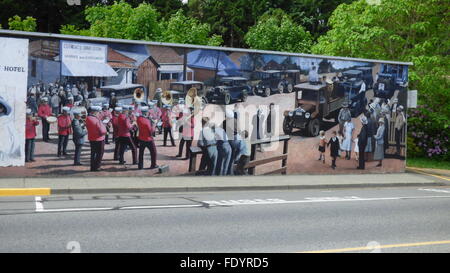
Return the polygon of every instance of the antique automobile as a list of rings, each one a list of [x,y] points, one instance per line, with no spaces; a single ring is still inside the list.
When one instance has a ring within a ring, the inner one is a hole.
[[[197,95],[201,97],[202,98],[202,102],[203,104],[207,104],[208,102],[205,96],[205,86],[203,82],[195,81],[177,81],[179,82],[174,82],[170,83],[170,85],[169,90],[172,95],[172,100],[174,105],[178,104],[179,99],[185,99],[186,96],[190,88],[196,88],[197,90]]]
[[[362,81],[363,79],[366,85],[366,88],[369,89],[373,88],[374,80],[373,81],[372,67],[369,67],[366,66],[362,67],[356,67],[356,70],[358,70],[362,72]]]
[[[403,89],[407,87],[407,69],[402,66],[398,65],[389,65],[381,64],[380,74],[378,73],[377,81],[374,85],[374,96],[379,98],[383,98],[390,99],[394,95],[395,91]]]
[[[317,136],[319,133],[322,127],[324,119],[336,118],[346,98],[335,89],[332,84],[324,83],[313,85],[308,82],[294,85],[295,97],[295,109],[290,111],[289,110],[284,112],[283,130],[285,134],[291,134],[294,128],[297,128],[305,132],[310,136]]]
[[[218,102],[218,101],[222,102],[226,105],[230,104],[233,101],[239,100],[243,102],[247,100],[248,95],[251,91],[251,87],[247,84],[247,78],[239,77],[224,77],[219,80],[219,82],[217,86],[209,89],[206,95],[208,101],[211,102]]]
[[[285,70],[281,72],[282,77],[281,84],[281,91],[279,92],[292,93],[294,89],[293,87],[297,84],[301,82],[299,82],[300,70]]]
[[[253,88],[253,93],[259,95],[267,97],[274,93],[283,93],[286,88],[287,90],[286,81],[282,79],[282,72],[278,70],[268,70],[266,71],[256,71],[255,76],[258,80],[256,84]]]
[[[333,88],[337,90],[334,91],[344,96],[350,104],[349,108],[353,117],[359,116],[364,110],[366,106],[367,102],[365,91],[360,92],[363,79],[364,72],[360,70],[347,70],[342,73],[343,76],[342,79],[337,82]]]
[[[89,99],[92,104],[96,104],[109,103],[112,93],[114,93],[118,104],[127,105],[131,105],[134,100],[146,105],[148,104],[148,94],[147,90],[143,85],[139,84],[122,84],[118,85],[112,85],[100,87],[101,94],[101,98],[95,98]]]

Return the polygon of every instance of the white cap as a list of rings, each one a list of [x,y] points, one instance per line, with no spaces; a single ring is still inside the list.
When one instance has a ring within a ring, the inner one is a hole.
[[[405,108],[401,105],[397,107],[397,110],[401,111]]]
[[[29,108],[26,109],[26,114],[32,114],[32,110]]]
[[[69,112],[70,110],[70,108],[65,106],[66,107],[62,107],[62,111],[65,112]]]
[[[121,107],[116,107],[115,106],[114,111],[119,112],[123,111],[123,108]]]
[[[360,119],[363,124],[367,124],[368,122],[367,118],[365,117],[367,116],[362,115],[360,118]]]
[[[100,111],[103,109],[99,106],[93,105],[95,106],[91,106],[90,109],[92,111]]]
[[[46,97],[45,97],[41,99],[43,100],[41,101],[48,102],[48,98]]]
[[[143,106],[140,108],[141,112],[148,112],[149,111],[149,107],[147,106]]]
[[[384,123],[384,121],[385,123],[384,118],[380,118],[378,122],[380,123]]]

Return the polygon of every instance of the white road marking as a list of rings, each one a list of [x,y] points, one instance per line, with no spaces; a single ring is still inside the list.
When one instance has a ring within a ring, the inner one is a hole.
[[[42,198],[40,196],[36,196],[35,199],[35,204],[36,210],[34,211],[39,212],[40,212],[44,211],[43,203],[42,202]]]
[[[284,204],[309,203],[335,202],[344,202],[367,201],[381,201],[392,200],[419,199],[442,198],[450,198],[450,196],[418,196],[396,197],[374,198],[362,198],[354,196],[349,197],[315,197],[305,198],[304,200],[300,200],[288,201],[280,199],[266,199],[262,202],[257,202],[254,200],[250,200],[250,202],[243,200],[242,199],[240,203],[235,200],[231,200],[209,201],[202,201],[212,206],[228,206],[251,205],[261,205]]]
[[[402,200],[411,199],[421,199],[444,198],[450,198],[450,195],[445,195],[441,196],[415,196],[368,198],[363,198],[355,196],[333,197],[309,197],[302,200],[292,200],[290,201],[276,198],[266,199],[242,199],[238,200],[202,201],[212,207],[217,206],[231,206],[254,205],[263,205],[286,204],[311,203],[338,202],[347,202],[370,201]],[[42,198],[36,195],[35,200],[36,212],[42,213],[49,212],[71,212],[94,211],[128,210],[139,209],[151,209],[174,208],[184,208],[203,207],[203,204],[181,205],[160,205],[138,206],[108,207],[75,208],[48,209],[44,209]]]
[[[417,190],[426,191],[434,192],[445,193],[450,193],[450,190],[436,189],[428,189],[422,188]]]
[[[182,208],[197,207],[201,207],[204,205],[196,204],[194,205],[169,205],[151,206],[139,206],[121,207],[117,209],[121,210],[125,210],[140,209],[146,209],[165,208]]]

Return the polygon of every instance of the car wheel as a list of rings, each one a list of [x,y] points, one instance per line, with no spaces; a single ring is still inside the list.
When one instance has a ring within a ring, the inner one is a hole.
[[[204,105],[208,104],[208,99],[206,97],[202,97],[202,102]]]
[[[314,137],[318,135],[320,130],[320,122],[318,118],[311,120],[308,125],[308,132],[310,136]]]
[[[241,97],[242,102],[246,102],[248,96],[247,92],[244,91],[242,95],[242,99]]]
[[[278,92],[281,93],[279,94],[284,93],[284,84],[283,83],[279,83],[278,86]]]
[[[292,93],[293,91],[293,85],[289,83],[287,86],[287,93]]]
[[[231,97],[229,93],[225,93],[224,96],[224,101],[225,105],[227,105],[231,103]]]
[[[283,130],[284,134],[289,135],[292,133],[293,128],[288,117],[285,117],[283,121]]]
[[[267,97],[271,95],[271,90],[268,86],[267,88],[265,88],[264,92],[264,96]]]

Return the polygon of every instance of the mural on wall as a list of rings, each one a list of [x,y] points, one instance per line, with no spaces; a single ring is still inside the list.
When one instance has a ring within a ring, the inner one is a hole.
[[[107,43],[31,38],[29,42],[27,109],[27,127],[36,132],[34,154],[24,167],[1,168],[2,173],[11,176],[47,176],[68,174],[83,176],[135,176],[300,174],[305,173],[325,174],[403,171],[405,166],[406,102],[408,67],[403,65],[269,54],[135,44]],[[34,125],[28,119],[41,121]]]
[[[11,166],[23,166],[25,159],[25,114],[26,108],[23,102],[26,100],[27,61],[28,57],[28,40],[24,39],[6,38],[0,37],[0,131],[0,167]]]

